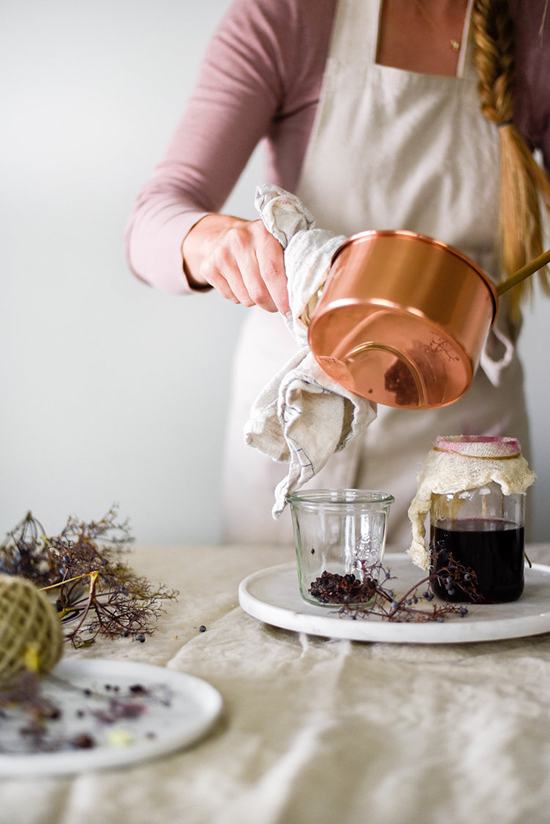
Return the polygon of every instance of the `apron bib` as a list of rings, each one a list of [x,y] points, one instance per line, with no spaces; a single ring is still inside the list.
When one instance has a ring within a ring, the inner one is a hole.
[[[381,0],[340,0],[319,104],[297,194],[313,213],[317,225],[347,236],[366,229],[405,229],[420,232],[453,245],[480,265],[491,276],[498,275],[494,252],[497,237],[500,169],[498,129],[481,114],[473,56],[473,44],[465,29],[457,77],[419,74],[376,64]]]
[[[348,236],[367,229],[409,229],[442,240],[464,252],[495,279],[499,276],[494,242],[497,236],[500,170],[498,129],[481,114],[469,27],[472,0],[468,6],[457,77],[425,75],[376,64],[381,0],[339,0],[316,117],[296,194],[313,213],[317,226]],[[389,519],[388,540],[409,546],[410,526],[406,513],[416,490],[416,476],[436,435],[477,434],[516,436],[528,454],[528,440],[520,364],[515,355],[495,388],[480,369],[465,397],[451,406],[435,410],[402,410],[378,406],[378,417],[360,437],[332,457],[325,468],[307,486],[383,489],[396,497]],[[286,511],[277,522],[270,517],[274,490],[286,469],[241,443],[231,433],[228,442],[225,508],[225,540],[272,542],[293,540],[290,519]],[[279,316],[253,311],[245,324],[236,362],[234,406],[230,426],[240,437],[252,403],[263,386],[296,348]]]

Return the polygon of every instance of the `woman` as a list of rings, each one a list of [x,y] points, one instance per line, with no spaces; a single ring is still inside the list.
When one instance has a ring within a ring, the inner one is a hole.
[[[243,444],[242,429],[256,395],[295,349],[282,319],[288,308],[282,248],[260,223],[218,213],[259,140],[267,140],[266,180],[298,195],[314,215],[318,226],[347,236],[366,229],[410,229],[445,241],[468,255],[496,280],[542,250],[537,189],[550,201],[550,184],[532,160],[530,150],[540,150],[545,168],[550,169],[550,25],[540,0],[314,0],[237,0],[224,18],[209,47],[195,91],[162,160],[138,198],[127,232],[128,262],[135,274],[155,287],[178,293],[215,287],[228,300],[254,307],[245,323],[236,357],[233,400],[228,427],[224,540],[228,541],[271,542],[290,539],[289,517],[271,520],[272,492],[286,470]],[[489,339],[483,365],[466,396],[448,408],[418,412],[381,407],[364,437],[333,457],[311,485],[383,488],[395,495],[388,540],[407,543],[410,529],[405,514],[415,491],[417,470],[437,434],[493,434],[519,437],[528,452],[528,433],[521,366],[514,348],[521,318],[517,290],[500,305],[499,328]],[[518,191],[507,194],[519,178]],[[530,146],[526,150],[517,128]]]

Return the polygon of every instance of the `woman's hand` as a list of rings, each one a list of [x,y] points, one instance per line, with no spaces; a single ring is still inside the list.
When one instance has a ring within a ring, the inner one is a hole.
[[[249,221],[226,215],[211,214],[203,218],[194,226],[185,239],[182,247],[185,270],[191,285],[212,285],[225,299],[248,306],[256,305],[269,312],[280,312],[285,316],[289,311],[287,284],[282,246],[267,230],[261,220]]]

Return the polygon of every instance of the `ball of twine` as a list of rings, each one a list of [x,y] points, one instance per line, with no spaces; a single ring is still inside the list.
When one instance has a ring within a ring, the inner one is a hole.
[[[40,674],[47,674],[62,657],[64,640],[61,623],[54,607],[45,593],[40,590],[30,581],[20,577],[0,574],[0,685],[5,685],[14,681],[20,673],[27,669],[34,670]]]

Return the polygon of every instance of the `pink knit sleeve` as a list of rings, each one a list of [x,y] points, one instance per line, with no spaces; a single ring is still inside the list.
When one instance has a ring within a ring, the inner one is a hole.
[[[125,246],[128,265],[137,277],[161,290],[174,293],[189,293],[190,289],[183,272],[181,246],[186,234],[202,216],[221,209],[257,144],[269,131],[283,98],[282,60],[274,24],[272,0],[238,0],[230,8],[214,35],[201,66],[196,86],[178,126],[151,177],[138,195],[125,233]]]

